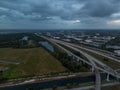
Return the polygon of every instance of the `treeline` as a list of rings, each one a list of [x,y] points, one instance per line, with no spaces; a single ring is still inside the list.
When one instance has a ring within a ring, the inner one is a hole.
[[[1,48],[8,47],[14,47],[18,45],[19,45],[19,39],[23,37],[25,35],[23,34],[1,34],[0,37],[0,46]]]
[[[9,47],[14,48],[25,48],[34,47],[38,47],[39,46],[38,42],[43,39],[41,39],[41,38],[32,33],[15,33],[13,34],[0,34],[0,48],[5,48]],[[24,37],[27,36],[28,38],[28,40],[22,40],[23,36]]]
[[[65,67],[70,71],[75,72],[82,72],[89,71],[89,67],[88,69],[89,66],[84,63],[81,64],[77,62],[76,61],[73,57],[67,55],[65,52],[54,46],[55,48],[55,50],[53,54],[59,61],[60,59],[60,61],[63,65]],[[78,55],[79,55],[79,54],[78,53]]]

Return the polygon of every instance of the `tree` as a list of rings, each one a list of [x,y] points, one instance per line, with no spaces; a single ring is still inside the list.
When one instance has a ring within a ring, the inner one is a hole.
[[[52,89],[53,90],[57,90],[58,87],[57,86],[53,86]]]
[[[33,87],[29,87],[25,90],[34,90]]]
[[[40,85],[38,88],[38,90],[43,90],[43,87]]]

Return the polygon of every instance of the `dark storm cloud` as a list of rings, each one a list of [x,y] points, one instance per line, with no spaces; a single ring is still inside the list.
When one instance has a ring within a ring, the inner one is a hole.
[[[66,0],[3,0],[1,1],[0,2],[2,7],[4,8],[8,8],[12,10],[16,10],[18,12],[22,13],[26,15],[32,15],[30,14],[35,13],[40,15],[45,19],[46,19],[45,17],[53,16],[57,16],[63,19],[74,19],[78,18],[78,19],[83,16],[100,17],[110,16],[112,14],[118,11],[116,10],[115,6],[117,5],[113,4],[113,1],[111,0],[74,0],[76,1],[68,0],[70,1]],[[83,5],[83,9],[82,7]]]
[[[53,24],[54,23],[58,21],[58,23],[63,23],[67,21],[69,21],[80,20],[84,25],[87,24],[92,24],[94,27],[94,22],[96,25],[96,23],[100,24],[105,23],[108,21],[113,19],[115,17],[111,17],[116,15],[113,14],[120,13],[120,0],[0,0],[0,19],[4,21],[24,21],[24,22],[27,21],[31,22],[31,24],[37,22],[35,23],[40,22],[38,23],[42,22],[46,23],[50,22],[50,24],[53,20]],[[77,22],[76,24],[78,24]]]
[[[103,1],[98,0],[94,1],[96,0],[92,1],[86,4],[84,8],[85,11],[86,9],[86,13],[91,16],[94,17],[102,17],[109,16],[113,13],[116,12],[116,9],[115,9],[113,4],[109,2],[106,1],[108,0],[101,0]]]

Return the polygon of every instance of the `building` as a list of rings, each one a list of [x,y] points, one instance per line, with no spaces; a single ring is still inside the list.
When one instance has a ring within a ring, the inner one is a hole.
[[[120,56],[120,50],[116,50],[114,51],[115,55]]]

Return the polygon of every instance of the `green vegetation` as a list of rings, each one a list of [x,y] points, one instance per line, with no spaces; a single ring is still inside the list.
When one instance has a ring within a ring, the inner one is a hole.
[[[104,57],[100,55],[87,51],[82,49],[84,51],[95,58],[101,61],[109,66],[114,69],[120,69],[120,64],[110,59]]]
[[[58,87],[57,86],[53,86],[52,89],[53,90],[58,90]]]
[[[115,86],[103,87],[102,90],[120,90],[120,85],[113,85]]]
[[[37,43],[32,40],[29,40],[28,43],[28,47],[36,47],[37,45]]]
[[[55,52],[54,50],[53,56],[55,56],[59,61],[60,59],[60,61],[63,65],[64,66],[70,70],[70,71],[75,72],[84,72],[89,71],[88,65],[84,64],[80,64],[77,62],[74,61],[76,60],[72,58],[74,57],[69,56],[63,51],[58,48],[55,47]]]
[[[29,87],[25,90],[34,90],[33,87]]]
[[[71,84],[67,84],[66,87],[68,89],[74,88],[79,86],[79,83],[69,83]]]
[[[1,72],[0,73],[0,79],[9,79],[22,77],[26,77],[31,76],[48,74],[53,75],[57,74],[61,72],[80,72],[89,71],[88,65],[84,64],[79,64],[75,62],[74,61],[73,57],[68,56],[68,55],[57,47],[53,45],[55,47],[55,51],[54,53],[50,52],[46,49],[42,47],[42,46],[37,43],[40,41],[44,41],[43,39],[39,37],[34,34],[30,33],[22,33],[18,34],[14,34],[2,35],[0,39],[1,43],[0,44],[0,58],[1,60],[5,60],[14,62],[18,62],[20,63],[19,65],[15,65],[9,64],[0,63],[0,68],[3,67],[8,67],[9,69],[5,71]]]
[[[21,42],[18,48],[34,48],[39,46],[37,42],[31,39],[26,41],[21,41]]]
[[[0,63],[0,67],[7,65],[6,63]]]
[[[6,34],[0,35],[0,48],[27,48],[38,47],[39,46],[38,43],[40,40],[44,40],[42,39],[41,38],[37,36],[32,33],[17,33],[11,34],[13,33],[9,34]]]
[[[8,65],[0,64],[2,68],[3,66],[5,67],[9,67],[9,70],[3,72],[0,76],[2,78],[8,78],[8,79],[12,78],[16,78],[24,76],[27,76],[40,75],[54,73],[62,72],[66,71],[66,68],[63,67],[59,61],[52,56],[46,51],[42,48],[41,47],[37,48],[23,49],[4,48],[1,48],[0,51],[0,59],[4,60],[13,61],[20,62],[20,64],[18,65],[10,65],[10,64]]]

